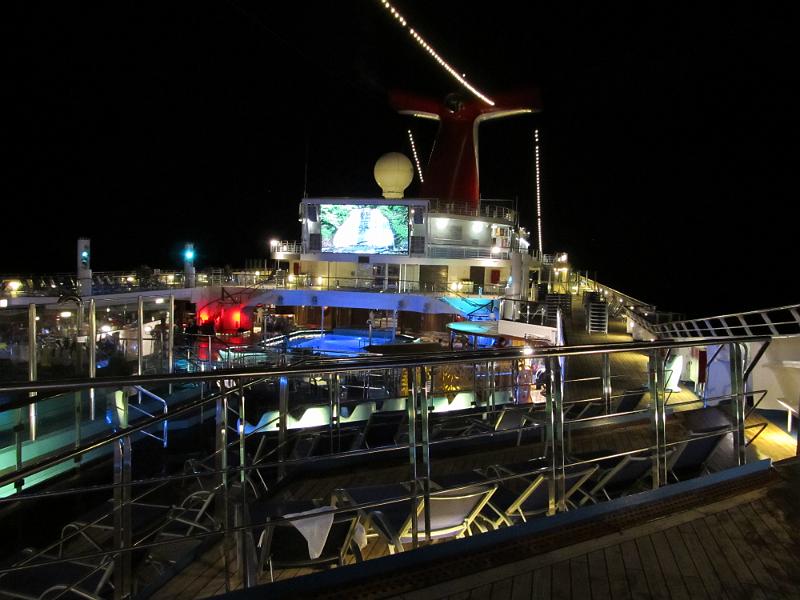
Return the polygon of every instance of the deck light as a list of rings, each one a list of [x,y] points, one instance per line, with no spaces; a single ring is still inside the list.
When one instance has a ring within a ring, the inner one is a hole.
[[[473,222],[471,228],[473,233],[480,233],[487,225],[486,223],[478,221],[474,221],[476,222]]]
[[[8,305],[8,300],[4,298],[5,299],[0,299],[0,308],[6,308]]]
[[[467,82],[465,76],[460,74],[450,65],[427,43],[423,37],[412,28],[407,28],[407,20],[386,0],[380,0],[383,5],[398,22],[403,29],[407,29],[409,34],[422,48],[426,50],[431,57],[448,73],[472,93],[487,104],[494,106],[495,104],[493,101]]]
[[[7,286],[8,287],[10,291],[15,292],[19,290],[22,286],[22,282],[18,280],[10,280],[12,281],[8,281]]]
[[[421,183],[424,183],[424,180],[414,140],[411,130],[409,128],[408,133],[411,148],[414,160],[416,165],[419,178]],[[413,208],[411,212],[413,213]]]
[[[163,304],[164,302],[164,298],[156,298],[155,300],[155,304]]]
[[[536,194],[537,221],[538,237],[538,247],[540,255],[543,253],[542,230],[541,192],[540,150],[539,143],[539,131],[537,128],[534,133],[535,147],[535,172]]]
[[[59,313],[59,316],[62,318],[71,318],[73,313],[70,311],[63,311]]]

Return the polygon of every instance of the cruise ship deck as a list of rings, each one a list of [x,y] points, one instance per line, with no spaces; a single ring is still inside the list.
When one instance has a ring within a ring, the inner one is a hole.
[[[732,435],[725,438],[708,462],[708,470],[718,475],[672,485],[640,495],[615,499],[581,519],[579,510],[486,534],[497,541],[475,544],[476,537],[451,542],[443,553],[406,559],[407,553],[372,562],[391,553],[384,538],[373,536],[361,553],[364,563],[348,556],[349,568],[316,575],[308,568],[275,569],[259,578],[258,582],[276,581],[269,589],[270,597],[461,598],[793,597],[796,583],[787,562],[799,552],[792,531],[791,497],[797,492],[796,440],[771,422],[754,414],[747,418],[748,431],[761,433],[747,449],[748,462],[761,468],[736,467]],[[229,552],[227,588],[222,545],[212,548],[154,594],[154,598],[181,599],[209,597],[244,586],[233,549]],[[314,499],[323,506],[344,489],[393,484],[408,478],[408,464],[320,474],[289,485],[271,500],[288,503],[296,499]],[[575,455],[629,453],[652,445],[652,423],[638,421],[572,431],[568,450]],[[431,481],[453,482],[452,476],[497,465],[512,465],[543,454],[537,445],[522,445],[490,451],[477,447],[458,456],[431,461]],[[727,410],[706,408],[695,393],[686,388],[667,399],[675,411],[667,425],[668,440],[686,439],[691,431],[709,430],[727,422]],[[602,396],[601,383],[594,375],[601,369],[601,355],[573,355],[564,397],[565,404]],[[576,297],[565,337],[569,345],[631,343],[622,319],[610,319],[608,334],[586,334],[583,312]],[[647,379],[648,356],[643,351],[610,354],[614,393],[638,387]],[[772,471],[757,461],[767,458],[780,464]],[[650,405],[649,392],[644,392],[640,406]],[[240,597],[260,597],[260,587]]]
[[[714,596],[747,597],[791,590],[784,545],[793,553],[790,506],[791,482],[797,439],[760,407],[765,394],[755,387],[760,359],[774,365],[769,349],[780,342],[751,329],[744,337],[726,325],[728,336],[634,341],[637,324],[626,311],[609,312],[603,331],[590,333],[591,298],[616,293],[575,275],[575,293],[559,295],[553,338],[564,342],[554,347],[526,337],[510,347],[475,348],[477,337],[456,350],[434,344],[377,346],[377,354],[342,357],[268,352],[278,363],[236,369],[230,362],[213,363],[211,339],[190,372],[5,384],[3,413],[23,424],[5,432],[7,465],[0,479],[3,530],[26,550],[8,549],[0,574],[0,596],[185,599],[232,593],[248,596],[385,597],[583,597]],[[546,305],[514,310],[514,320],[493,325],[546,331]],[[759,539],[768,544],[771,555],[753,550]],[[139,324],[149,318],[140,299]],[[699,356],[706,372],[691,368]],[[307,528],[323,530],[317,539]]]

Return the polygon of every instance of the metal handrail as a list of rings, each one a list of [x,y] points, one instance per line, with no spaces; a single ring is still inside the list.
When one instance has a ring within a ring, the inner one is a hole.
[[[312,374],[322,372],[332,372],[357,371],[425,366],[440,363],[471,363],[489,360],[498,360],[563,357],[641,351],[743,342],[769,341],[769,336],[737,336],[726,338],[693,338],[689,340],[659,340],[652,342],[634,342],[535,348],[526,350],[521,347],[495,348],[479,350],[447,351],[420,354],[411,359],[404,357],[386,356],[347,358],[323,358],[298,365],[277,366],[268,368],[224,369],[212,372],[97,378],[83,378],[57,382],[14,382],[0,385],[0,392],[27,392],[106,387],[120,387],[137,385],[209,381],[242,377],[274,377]],[[34,397],[19,405],[14,404],[13,409],[35,402]],[[0,412],[5,411],[10,404],[0,408]]]
[[[662,336],[668,336],[680,338],[695,338],[706,334],[719,335],[720,329],[730,333],[743,331],[747,334],[751,334],[751,330],[757,329],[769,331],[771,335],[788,334],[800,334],[800,304],[796,304],[759,310],[668,322],[650,325],[649,329]],[[793,318],[789,320],[785,319],[778,321],[772,319],[769,315],[782,311],[789,312]],[[761,323],[750,323],[746,320],[747,316],[757,316],[761,318]],[[793,326],[793,330],[780,332],[777,327]],[[716,321],[719,325],[711,324]]]

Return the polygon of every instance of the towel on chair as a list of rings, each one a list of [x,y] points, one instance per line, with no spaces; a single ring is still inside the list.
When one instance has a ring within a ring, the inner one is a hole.
[[[291,521],[292,525],[300,532],[307,541],[309,556],[312,559],[317,559],[322,553],[333,523],[335,507],[329,506],[321,507],[302,512],[283,515],[287,518],[309,515],[307,518],[298,519]]]

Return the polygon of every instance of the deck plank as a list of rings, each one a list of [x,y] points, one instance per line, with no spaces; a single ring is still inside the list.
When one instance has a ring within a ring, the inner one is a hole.
[[[604,553],[602,549],[597,549],[587,554],[588,561],[591,596],[593,600],[610,600],[611,596],[608,571]]]
[[[765,539],[761,534],[747,519],[742,513],[740,506],[730,508],[726,513],[731,522],[745,541],[750,552],[756,556],[776,585],[778,590],[784,594],[793,588],[786,581],[787,576],[780,562],[774,554],[772,545],[769,540]]]
[[[712,598],[727,598],[728,594],[723,588],[722,584],[716,572],[711,564],[704,548],[700,540],[691,523],[687,522],[678,526],[678,530],[700,577],[708,595]]]
[[[636,539],[635,544],[638,551],[641,562],[650,592],[652,598],[668,600],[669,594],[666,581],[662,573],[656,553],[649,536],[643,536]]]
[[[740,596],[740,585],[736,575],[724,556],[715,540],[714,534],[709,530],[707,525],[702,519],[698,519],[690,523],[703,547],[710,563],[716,573],[723,588],[729,596],[736,598]]]
[[[728,511],[724,511],[712,516],[718,527],[726,535],[731,547],[736,551],[742,562],[746,565],[753,577],[755,586],[766,594],[773,597],[780,593],[778,586],[763,564],[759,555],[753,551],[748,541],[740,532]]]
[[[532,597],[533,576],[533,572],[527,571],[518,575],[513,578],[511,600],[527,600]]]
[[[625,566],[619,545],[608,546],[604,550],[604,554],[606,562],[611,596],[613,600],[629,600],[632,596],[625,570]]]
[[[512,578],[508,578],[493,582],[491,590],[491,600],[510,600],[512,591]]]
[[[550,565],[545,566],[537,569],[533,572],[532,581],[531,598],[552,598],[552,569]]]
[[[554,600],[571,600],[571,584],[570,563],[569,559],[552,565],[551,578],[551,598]]]
[[[573,598],[592,598],[589,574],[589,567],[586,555],[581,555],[570,560],[570,570],[571,594]]]
[[[707,597],[707,593],[699,574],[695,566],[689,551],[677,527],[672,527],[663,532],[666,538],[668,543],[677,567],[682,577],[691,598],[703,598]]]
[[[671,597],[675,600],[685,600],[689,598],[689,593],[681,572],[675,560],[665,533],[661,532],[655,532],[649,536],[652,545]]]
[[[620,546],[620,549],[624,564],[626,576],[631,594],[634,599],[639,598],[650,598],[651,596],[646,576],[640,560],[638,549],[634,540],[624,541]]]

